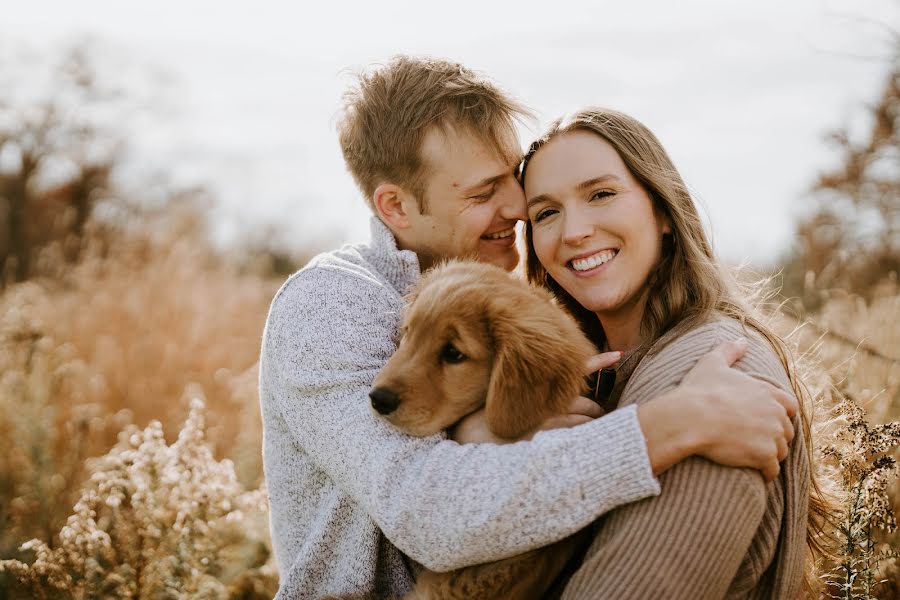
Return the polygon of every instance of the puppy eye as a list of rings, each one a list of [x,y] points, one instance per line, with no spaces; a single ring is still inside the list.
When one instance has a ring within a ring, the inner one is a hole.
[[[466,358],[464,354],[459,351],[452,343],[447,343],[442,350],[440,358],[444,362],[451,364],[456,364],[462,362]]]

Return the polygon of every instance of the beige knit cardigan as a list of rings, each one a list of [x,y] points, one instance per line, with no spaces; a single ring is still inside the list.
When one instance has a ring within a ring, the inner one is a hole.
[[[778,478],[767,484],[758,471],[724,467],[696,456],[680,463],[661,476],[661,495],[623,506],[607,514],[596,523],[594,539],[581,566],[565,587],[564,600],[654,598],[695,600],[729,598],[794,599],[800,593],[806,554],[806,531],[809,496],[809,463],[802,429],[795,418],[796,435]],[[744,335],[751,341],[746,356],[735,365],[741,370],[792,393],[785,371],[770,345],[757,333],[730,319],[720,317],[687,333],[641,361],[625,387],[618,406],[644,403],[677,385],[698,359],[720,342]]]

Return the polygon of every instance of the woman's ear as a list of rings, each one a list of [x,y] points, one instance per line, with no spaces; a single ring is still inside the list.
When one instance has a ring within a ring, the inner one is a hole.
[[[657,194],[651,194],[652,205],[655,218],[660,229],[660,235],[673,234],[672,221],[667,208],[667,204]]]
[[[659,217],[661,220],[661,233],[664,235],[672,235],[673,231],[671,220],[667,215],[662,215]]]
[[[409,227],[409,220],[404,200],[404,191],[400,186],[390,183],[382,183],[374,190],[372,200],[378,217],[383,221],[392,229],[405,229]]]

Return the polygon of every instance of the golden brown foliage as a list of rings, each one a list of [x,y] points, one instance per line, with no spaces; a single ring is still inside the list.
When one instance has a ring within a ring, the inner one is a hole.
[[[830,486],[827,492],[837,503],[838,513],[822,537],[833,558],[817,565],[823,597],[856,598],[896,598],[900,580],[892,555],[900,546],[895,530],[896,516],[900,501],[894,456],[900,443],[900,426],[896,423],[900,385],[900,362],[892,359],[890,353],[900,346],[900,325],[895,317],[900,313],[900,296],[896,282],[889,279],[869,293],[870,300],[845,292],[822,295],[826,300],[819,311],[799,322],[780,312],[775,317],[776,327],[798,345],[800,367],[816,401],[817,416],[817,467]]]
[[[793,255],[788,258],[784,266],[784,285],[787,295],[799,298],[806,307],[817,308],[824,302],[822,290],[837,289],[850,290],[867,298],[888,273],[900,271],[900,137],[900,43],[879,97],[870,109],[870,125],[866,134],[857,140],[846,130],[837,131],[829,137],[838,152],[839,166],[820,174],[813,187],[813,210],[798,223],[796,230],[797,243]]]
[[[84,460],[108,452],[125,426],[161,421],[149,429],[155,441],[144,449],[173,456],[189,449],[208,472],[220,472],[213,484],[233,476],[237,478],[219,491],[221,499],[239,502],[238,482],[254,490],[262,484],[260,426],[255,370],[261,332],[269,301],[280,281],[253,272],[239,271],[214,254],[203,241],[197,217],[171,206],[167,215],[148,216],[138,231],[89,224],[81,259],[73,265],[59,258],[59,246],[50,245],[39,255],[45,277],[11,285],[0,296],[0,434],[7,442],[0,459],[0,558],[27,558],[39,550],[53,563],[63,555],[54,554],[65,541],[67,519],[84,517],[85,504],[108,501],[107,489],[93,482],[83,494],[80,487],[91,473],[110,473],[109,463],[128,450],[124,445],[93,467]],[[216,529],[228,535],[227,552],[250,553],[242,569],[261,565],[269,554],[265,512],[256,511],[255,521],[262,528]],[[206,398],[209,442],[193,434],[192,441],[164,448],[163,431],[173,431],[188,413],[188,398]],[[97,527],[118,539],[111,564],[134,565],[126,550],[127,541],[101,524]],[[42,541],[26,550],[16,549],[32,537]],[[0,574],[0,598],[10,578]],[[213,461],[213,455],[230,457],[227,465]],[[151,489],[171,497],[159,481]],[[125,489],[123,501],[132,502],[132,488]],[[245,592],[251,593],[255,579],[245,580]],[[169,556],[167,545],[161,545],[159,559]],[[216,542],[216,557],[224,551],[224,542]],[[137,509],[128,518],[142,518]],[[66,562],[64,570],[77,568]]]
[[[23,103],[15,101],[14,86],[4,87],[0,93],[0,288],[8,281],[23,281],[35,275],[37,255],[49,242],[58,242],[66,260],[77,260],[81,235],[97,204],[105,194],[110,194],[110,177],[115,165],[115,149],[120,145],[109,132],[102,131],[90,109],[116,97],[112,90],[104,90],[97,84],[87,47],[75,47],[66,53],[52,71],[51,88],[44,97]],[[10,66],[0,63],[0,69]]]

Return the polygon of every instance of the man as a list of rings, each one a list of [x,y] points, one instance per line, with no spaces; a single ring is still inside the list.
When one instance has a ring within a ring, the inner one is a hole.
[[[512,270],[518,262],[514,226],[525,217],[523,194],[515,176],[520,154],[513,119],[526,111],[491,84],[460,65],[444,61],[400,57],[360,79],[359,89],[349,94],[339,133],[345,160],[373,212],[370,242],[319,255],[286,282],[274,299],[266,325],[260,362],[260,394],[264,431],[264,461],[271,508],[271,531],[281,576],[280,598],[317,598],[326,594],[395,597],[409,591],[414,578],[406,557],[432,570],[449,570],[518,554],[553,542],[580,530],[609,509],[659,493],[655,474],[717,440],[683,436],[685,397],[742,395],[769,402],[785,401],[773,388],[726,368],[741,352],[730,345],[701,365],[698,376],[704,388],[680,386],[668,397],[592,420],[599,414],[587,399],[575,399],[569,419],[545,425],[585,423],[577,427],[544,432],[527,443],[460,445],[441,436],[419,439],[399,432],[373,414],[367,397],[372,380],[396,348],[403,295],[426,268],[446,257],[472,257]],[[476,414],[458,435],[465,441],[479,440],[481,422]],[[715,436],[720,427],[708,427],[704,435]],[[757,464],[776,461],[771,452]]]

